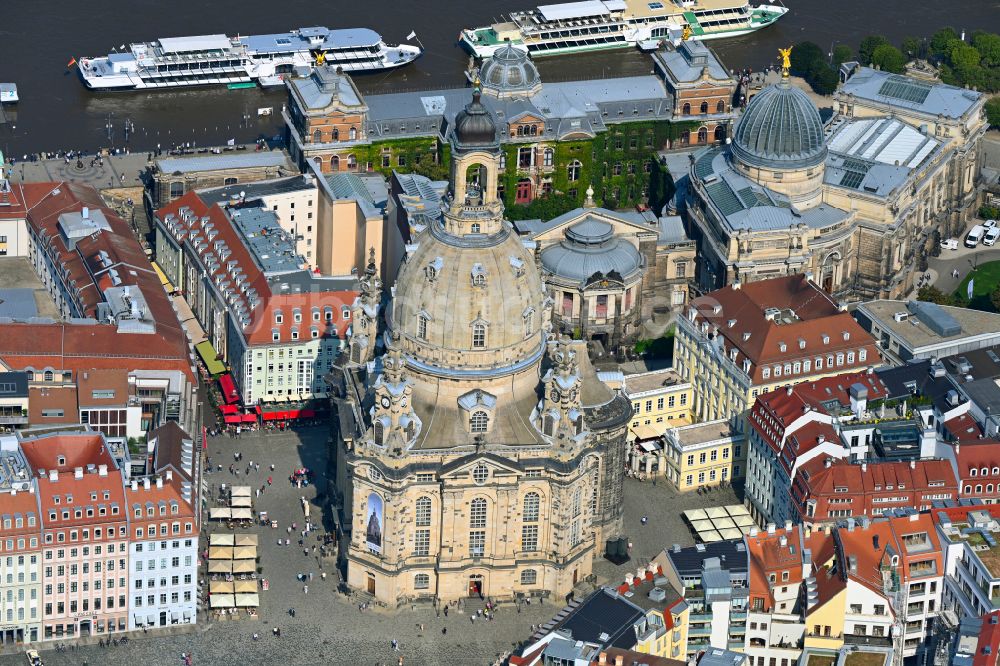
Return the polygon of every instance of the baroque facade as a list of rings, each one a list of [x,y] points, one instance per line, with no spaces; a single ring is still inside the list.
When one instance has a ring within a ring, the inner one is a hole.
[[[356,304],[349,354],[343,354],[330,376],[334,417],[333,489],[344,529],[348,587],[391,605],[422,598],[447,602],[463,597],[564,596],[591,574],[593,560],[622,528],[622,479],[630,401],[606,388],[596,377],[583,344],[552,336],[550,320],[552,305],[530,252],[504,216],[504,207],[497,195],[500,149],[495,121],[477,93],[445,129],[452,157],[451,178],[440,212],[410,243],[387,309],[380,311],[380,286],[374,273],[368,273]],[[388,330],[380,336],[379,321],[383,314]]]
[[[753,98],[736,125],[731,146],[708,149],[696,155],[691,163],[688,208],[692,229],[700,241],[699,285],[707,290],[738,281],[745,282],[796,273],[810,273],[825,290],[843,299],[897,298],[910,290],[923,258],[942,234],[959,232],[964,224],[960,211],[967,210],[976,198],[975,177],[980,142],[987,127],[983,110],[984,94],[863,68],[852,71],[836,96],[835,116],[824,125],[812,100],[788,82],[787,72],[780,83],[764,89]]]

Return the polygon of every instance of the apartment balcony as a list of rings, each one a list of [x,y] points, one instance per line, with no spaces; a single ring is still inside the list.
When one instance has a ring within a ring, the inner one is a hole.
[[[735,640],[737,641],[732,640],[727,642],[727,649],[732,650],[741,650],[745,648],[745,645],[743,641]]]
[[[690,613],[689,616],[689,620],[691,623],[700,622],[709,622],[713,619],[713,615],[710,613]],[[744,618],[745,620],[745,613]]]
[[[14,410],[4,410],[0,411],[0,425],[26,425],[29,421],[27,410],[16,409]]]
[[[700,626],[698,627],[691,627],[688,632],[689,640],[693,637],[709,637],[711,634],[711,627],[707,626]]]
[[[891,638],[883,636],[873,636],[853,634],[844,634],[844,641],[846,644],[863,646],[867,645],[879,647],[885,647],[889,648],[893,647],[893,642]]]
[[[736,621],[746,621],[748,614],[744,611],[735,611],[730,613],[730,620],[735,622]]]

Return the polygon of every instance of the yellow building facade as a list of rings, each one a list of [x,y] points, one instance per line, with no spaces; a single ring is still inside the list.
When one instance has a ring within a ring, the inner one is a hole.
[[[624,393],[633,403],[633,417],[629,430],[630,441],[662,436],[668,428],[690,423],[693,400],[692,385],[682,380],[672,368],[662,370],[626,375],[622,387]]]
[[[690,491],[705,486],[716,486],[744,474],[746,447],[744,435],[732,429],[729,418],[704,423],[688,425],[669,429],[665,436],[665,448],[667,461],[666,476],[680,491]]]

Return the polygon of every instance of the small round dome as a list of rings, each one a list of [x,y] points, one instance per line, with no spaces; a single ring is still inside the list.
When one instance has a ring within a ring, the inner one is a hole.
[[[454,125],[454,137],[459,147],[468,148],[496,146],[497,142],[496,126],[491,114],[482,103],[479,91],[474,92],[473,99],[465,108],[456,115]]]
[[[623,239],[615,238],[612,226],[606,222],[594,219],[588,219],[575,224],[565,232],[565,240],[542,251],[541,262],[545,271],[553,276],[581,284],[587,283],[597,272],[606,277],[613,273],[626,282],[639,276],[642,265],[642,258],[635,246]]]
[[[498,97],[529,96],[541,91],[541,80],[537,69],[526,51],[515,47],[508,41],[506,45],[497,50],[493,56],[483,62],[479,76],[482,89],[485,93]]]
[[[822,121],[815,105],[803,91],[784,81],[779,84],[767,87],[753,98],[736,124],[732,144],[732,152],[736,159],[749,166],[760,168],[785,169],[809,168],[822,163],[827,154]]]

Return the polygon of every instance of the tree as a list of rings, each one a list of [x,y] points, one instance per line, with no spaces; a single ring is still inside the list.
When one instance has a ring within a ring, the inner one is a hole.
[[[805,41],[795,45],[792,50],[790,61],[791,66],[790,71],[793,75],[800,76],[807,79],[821,66],[825,65],[825,57],[821,48],[813,42]]]
[[[950,52],[950,61],[953,67],[959,72],[972,70],[979,67],[982,57],[979,51],[974,47],[959,41],[954,44]]]
[[[833,55],[833,63],[835,67],[839,67],[842,63],[850,61],[854,58],[853,50],[848,46],[844,44],[837,44],[832,51]]]
[[[954,303],[952,296],[946,294],[936,287],[932,286],[924,286],[919,289],[917,295],[917,300],[934,303],[941,305],[953,305]]]
[[[862,65],[872,65],[872,58],[875,51],[879,46],[890,45],[889,41],[884,36],[878,35],[869,35],[862,40],[858,50],[858,58]]]
[[[900,49],[906,54],[908,58],[922,58],[926,56],[926,45],[925,41],[912,36],[904,38]]]
[[[1000,312],[1000,286],[990,294],[990,301],[994,309],[998,312]]]
[[[835,91],[839,82],[838,73],[829,67],[824,65],[813,77],[810,81],[810,84],[816,93],[822,95],[832,95]]]
[[[931,54],[939,57],[943,57],[949,54],[955,42],[960,41],[958,33],[951,26],[937,31],[931,38],[929,48]]]
[[[871,57],[871,64],[878,67],[884,71],[900,74],[904,72],[906,61],[905,57],[901,51],[890,44],[881,44],[873,50]]]
[[[1000,35],[983,31],[977,31],[973,33],[971,43],[981,55],[984,65],[988,67],[995,67],[1000,66]]]
[[[1000,97],[993,97],[986,102],[985,106],[985,110],[988,122],[994,127],[1000,128]]]

